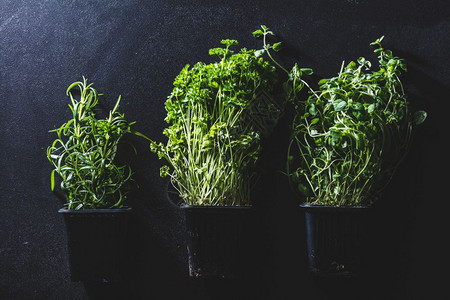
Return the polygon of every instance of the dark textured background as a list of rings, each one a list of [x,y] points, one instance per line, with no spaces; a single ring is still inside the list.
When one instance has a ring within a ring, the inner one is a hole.
[[[0,0],[0,295],[0,299],[285,299],[303,298],[312,299],[344,298],[371,299],[439,299],[447,290],[441,270],[448,269],[446,242],[448,224],[446,209],[449,195],[443,194],[447,177],[448,148],[444,141],[448,139],[447,119],[450,85],[450,5],[445,1],[342,0],[292,1],[71,1]],[[409,70],[404,79],[405,87],[415,107],[427,110],[430,118],[417,130],[412,150],[376,208],[375,223],[368,253],[372,258],[362,282],[326,282],[310,278],[305,263],[303,218],[297,208],[300,198],[290,190],[286,178],[276,171],[283,170],[289,116],[289,110],[266,145],[261,161],[264,169],[255,202],[260,206],[258,250],[254,256],[256,264],[251,276],[243,281],[207,281],[188,278],[184,233],[184,221],[178,208],[170,204],[166,196],[166,181],[159,178],[160,161],[150,152],[144,142],[136,139],[139,157],[123,155],[132,163],[139,189],[132,192],[133,213],[127,260],[126,278],[122,285],[86,285],[70,282],[65,229],[62,217],[56,213],[63,204],[50,192],[49,179],[50,167],[44,152],[54,137],[47,131],[66,121],[70,115],[65,90],[69,84],[86,76],[103,95],[102,104],[110,109],[120,93],[123,99],[121,109],[129,120],[136,120],[135,129],[161,141],[165,114],[163,103],[170,92],[173,79],[185,64],[210,60],[207,49],[217,46],[222,38],[238,39],[244,47],[260,47],[250,33],[265,23],[278,34],[287,47],[277,58],[289,67],[296,61],[315,70],[314,80],[335,75],[343,60],[354,60],[363,55],[374,60],[369,43],[382,35],[386,36],[384,45],[407,60]]]

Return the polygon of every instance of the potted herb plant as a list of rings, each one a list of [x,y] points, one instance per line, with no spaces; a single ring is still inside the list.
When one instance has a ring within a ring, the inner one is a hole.
[[[168,163],[161,168],[161,176],[168,176],[181,202],[181,209],[185,212],[188,235],[189,274],[193,277],[230,277],[239,276],[245,255],[241,245],[247,240],[247,230],[252,212],[251,190],[256,176],[256,169],[261,147],[261,139],[268,134],[277,122],[283,108],[276,95],[277,74],[274,66],[260,56],[256,51],[243,48],[236,54],[230,47],[238,45],[237,40],[221,40],[223,47],[211,49],[209,54],[218,58],[216,62],[208,63],[199,62],[192,66],[186,65],[175,79],[173,90],[165,103],[167,114],[165,121],[170,125],[162,132],[168,139],[166,144],[151,142],[151,150]]]
[[[127,221],[131,208],[126,207],[127,184],[131,179],[131,168],[126,165],[118,166],[115,161],[119,143],[124,135],[130,133],[145,137],[141,134],[131,130],[132,122],[128,122],[118,110],[120,102],[120,96],[114,107],[104,119],[98,118],[95,110],[100,95],[84,77],[82,81],[73,83],[68,87],[67,92],[71,102],[69,106],[72,113],[72,118],[58,128],[50,131],[58,136],[47,150],[47,157],[54,168],[51,173],[51,190],[55,191],[56,173],[61,178],[60,186],[66,197],[65,207],[59,210],[65,221],[68,237],[69,260],[72,281],[116,281],[120,279],[119,273],[120,261],[124,251],[127,228]]]
[[[381,195],[408,150],[414,125],[419,124],[425,120],[426,114],[423,110],[412,114],[400,77],[401,73],[406,71],[404,60],[393,55],[392,51],[382,47],[382,37],[371,44],[378,55],[378,69],[373,71],[369,61],[362,57],[355,62],[344,64],[336,77],[320,80],[318,91],[310,90],[306,101],[292,98],[296,108],[296,114],[292,124],[292,133],[288,153],[288,175],[305,197],[306,202],[300,206],[305,211],[307,242],[307,250],[310,267],[314,274],[330,276],[349,276],[357,274],[361,263],[361,246],[367,214],[371,206]]]

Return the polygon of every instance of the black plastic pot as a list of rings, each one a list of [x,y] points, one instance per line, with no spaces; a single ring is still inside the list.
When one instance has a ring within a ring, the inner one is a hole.
[[[342,206],[338,207],[301,204],[301,208],[305,211],[307,253],[309,266],[312,273],[319,276],[328,277],[334,276],[341,277],[353,277],[359,275],[362,270],[362,264],[365,252],[364,247],[364,242],[367,232],[370,208],[363,206]]]
[[[121,280],[120,271],[126,245],[126,241],[128,220],[131,208],[124,208],[122,209],[94,209],[76,210],[60,209],[58,212],[62,214],[64,218],[66,226],[68,242],[69,261],[72,281],[99,282],[117,282]]]
[[[251,206],[196,206],[182,205],[181,209],[185,212],[187,231],[187,247],[188,253],[189,273],[191,277],[214,278],[238,278],[242,277],[248,264],[249,255],[248,244],[251,239],[249,228],[252,223],[253,210]]]

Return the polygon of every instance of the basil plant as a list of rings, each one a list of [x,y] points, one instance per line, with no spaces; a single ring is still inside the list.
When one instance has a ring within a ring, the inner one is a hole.
[[[412,114],[400,77],[407,69],[404,60],[393,55],[392,51],[382,47],[381,38],[371,44],[378,56],[378,68],[372,71],[371,62],[362,57],[355,62],[343,64],[337,76],[318,81],[319,89],[315,91],[311,89],[306,100],[293,99],[297,112],[292,124],[292,132],[288,155],[288,175],[306,197],[306,202],[311,204],[339,206],[344,205],[369,205],[376,201],[390,180],[409,147],[414,126],[424,121],[427,115],[423,110]]]

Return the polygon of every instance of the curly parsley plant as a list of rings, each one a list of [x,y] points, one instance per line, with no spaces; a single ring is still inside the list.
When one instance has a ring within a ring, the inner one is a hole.
[[[275,68],[261,57],[257,57],[254,50],[241,49],[237,54],[229,48],[238,44],[237,40],[221,40],[224,47],[211,49],[209,54],[218,58],[218,61],[208,64],[199,62],[192,66],[186,65],[175,79],[173,90],[165,103],[167,113],[166,122],[170,125],[162,132],[168,139],[167,144],[152,142],[150,147],[160,158],[165,159],[168,164],[161,168],[161,176],[169,176],[173,184],[185,204],[194,205],[249,205],[251,185],[255,176],[255,169],[261,149],[261,140],[263,136],[269,134],[281,113],[282,107],[275,99],[275,85],[277,81],[277,74]]]

